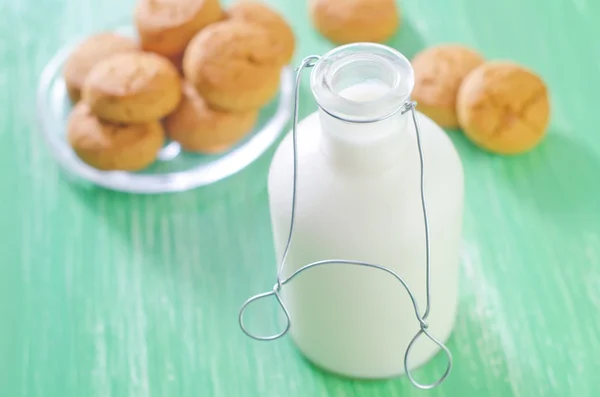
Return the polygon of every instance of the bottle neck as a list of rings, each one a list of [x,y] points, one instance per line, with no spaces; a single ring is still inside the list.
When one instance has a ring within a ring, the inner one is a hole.
[[[408,131],[408,115],[403,115],[399,112],[385,119],[369,123],[357,123],[342,121],[331,116],[319,108],[319,118],[322,134],[322,147],[327,153],[336,168],[361,173],[383,172],[398,164],[403,152],[407,148],[410,135]]]
[[[409,61],[401,54],[389,47],[372,43],[358,43],[339,47],[326,54],[317,62],[311,74],[311,86],[315,99],[319,106],[319,115],[323,138],[323,147],[338,166],[355,171],[389,168],[397,160],[401,150],[406,147],[408,119],[399,110],[408,99],[414,83],[414,74]]]

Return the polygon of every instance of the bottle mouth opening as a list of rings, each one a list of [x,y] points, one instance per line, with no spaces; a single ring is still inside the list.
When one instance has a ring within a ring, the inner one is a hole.
[[[367,103],[379,100],[392,93],[399,83],[399,74],[394,70],[393,65],[384,58],[377,55],[353,54],[333,63],[330,68],[330,72],[325,77],[325,84],[330,88],[331,92],[347,100],[356,102]],[[378,89],[363,95],[359,95],[353,92],[353,88],[358,86],[371,85],[378,87]]]
[[[387,46],[371,43],[356,43],[338,47],[327,53],[317,62],[311,74],[311,86],[316,102],[327,113],[338,119],[350,122],[371,122],[387,118],[395,113],[408,101],[414,85],[414,73],[409,61],[401,53]]]

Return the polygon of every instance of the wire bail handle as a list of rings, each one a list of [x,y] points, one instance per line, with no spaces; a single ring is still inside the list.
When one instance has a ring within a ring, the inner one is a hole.
[[[406,103],[397,110],[404,114],[410,111],[415,128],[417,144],[420,160],[420,192],[425,231],[426,265],[426,304],[424,313],[421,315],[415,296],[403,278],[392,270],[380,265],[357,261],[338,259],[324,260],[308,264],[300,268],[287,278],[283,278],[282,274],[292,241],[295,219],[298,175],[297,142],[297,131],[299,103],[300,81],[304,69],[313,67],[321,60],[321,56],[313,55],[303,59],[300,65],[296,70],[296,75],[294,91],[295,97],[292,129],[293,151],[293,181],[290,226],[287,242],[278,269],[276,282],[271,291],[266,292],[255,295],[244,302],[239,313],[239,324],[242,331],[250,338],[261,341],[272,341],[280,338],[288,332],[291,326],[291,316],[280,294],[283,286],[291,281],[302,272],[315,267],[331,264],[338,264],[367,267],[383,271],[389,274],[399,281],[406,291],[414,309],[415,315],[420,325],[420,329],[411,340],[406,349],[403,362],[406,375],[414,386],[420,389],[431,389],[441,384],[448,376],[452,368],[452,354],[446,346],[429,332],[429,325],[426,321],[430,313],[430,244],[428,219],[424,191],[424,161],[420,133],[415,110],[416,102],[412,101]],[[423,334],[443,350],[447,358],[447,367],[442,376],[432,384],[421,384],[415,380],[408,366],[409,355],[415,343]],[[270,296],[274,296],[285,315],[286,321],[285,328],[279,333],[266,336],[255,335],[248,330],[244,322],[244,313],[250,303]]]

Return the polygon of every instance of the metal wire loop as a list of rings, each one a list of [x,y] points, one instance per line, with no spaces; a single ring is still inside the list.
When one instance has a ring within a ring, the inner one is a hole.
[[[436,387],[442,383],[447,378],[451,371],[453,360],[452,355],[448,348],[440,341],[428,332],[426,327],[422,325],[420,329],[410,342],[405,352],[404,359],[404,366],[406,374],[409,379],[414,386],[420,389],[431,389]],[[423,334],[429,338],[434,343],[440,347],[446,356],[447,362],[446,368],[442,376],[436,381],[430,384],[422,384],[416,381],[408,367],[408,361],[409,355],[415,343],[418,339]]]
[[[253,339],[261,341],[270,341],[278,339],[285,335],[289,331],[291,324],[291,318],[289,313],[279,294],[282,284],[276,283],[271,291],[255,295],[249,299],[243,304],[239,313],[239,323],[242,330],[245,334]],[[274,295],[276,299],[284,314],[285,314],[286,322],[285,328],[279,333],[267,336],[262,336],[256,335],[250,332],[245,325],[244,318],[245,311],[249,304],[251,303]]]
[[[405,289],[412,304],[420,329],[410,341],[404,355],[404,368],[407,376],[412,384],[419,389],[431,389],[439,385],[447,378],[452,368],[452,355],[448,348],[428,331],[429,325],[426,321],[430,313],[430,243],[427,210],[424,194],[424,163],[420,132],[415,110],[416,102],[407,102],[395,112],[400,111],[403,115],[410,111],[415,128],[417,144],[420,160],[421,175],[420,182],[421,201],[425,228],[426,270],[426,305],[423,314],[421,314],[415,296],[403,278],[392,270],[380,265],[363,262],[340,259],[324,260],[308,264],[300,268],[287,278],[282,278],[283,271],[291,244],[293,236],[296,207],[298,172],[297,145],[297,128],[298,120],[300,80],[304,69],[314,67],[322,57],[316,56],[309,56],[304,59],[296,70],[295,93],[295,99],[292,129],[293,151],[293,180],[290,227],[287,242],[277,271],[277,281],[271,291],[255,295],[247,300],[242,306],[239,313],[239,323],[243,332],[252,339],[263,341],[272,341],[285,335],[291,327],[292,320],[289,312],[280,295],[283,286],[300,274],[311,268],[328,265],[344,265],[359,266],[376,269],[387,273],[394,277]],[[447,367],[442,376],[432,384],[421,384],[415,380],[408,366],[409,356],[416,342],[423,334],[443,350],[447,359]],[[268,336],[255,335],[249,331],[244,322],[244,314],[249,304],[271,296],[275,297],[285,316],[286,325],[281,332]]]

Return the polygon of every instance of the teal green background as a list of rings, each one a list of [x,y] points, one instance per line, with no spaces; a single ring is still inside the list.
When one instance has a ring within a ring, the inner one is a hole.
[[[600,395],[600,151],[597,91],[600,86],[600,2],[593,0],[508,0],[493,2],[477,0],[404,0],[400,5],[404,22],[391,44],[409,56],[425,46],[448,41],[469,44],[491,59],[512,59],[536,70],[550,86],[553,111],[551,128],[543,144],[529,154],[510,158],[489,155],[475,148],[458,131],[449,131],[465,165],[466,195],[459,318],[449,345],[456,359],[450,378],[438,389],[425,393],[412,388],[406,378],[363,383],[337,378],[314,369],[297,354],[288,339],[260,344],[245,337],[236,325],[239,306],[249,295],[269,288],[275,280],[275,259],[271,240],[265,181],[271,151],[236,176],[210,187],[176,195],[136,196],[70,185],[52,159],[35,126],[35,90],[40,71],[56,50],[74,36],[97,30],[131,15],[133,1],[113,0],[0,0],[0,273],[0,396],[14,397],[163,396],[260,397],[449,396],[494,396],[555,397]],[[291,22],[299,39],[295,62],[310,54],[320,54],[333,47],[311,29],[305,1],[270,0]],[[431,380],[444,369],[441,355],[417,373],[418,379]],[[315,109],[305,81],[302,96],[302,116]],[[275,327],[274,317],[263,314],[264,321]]]

